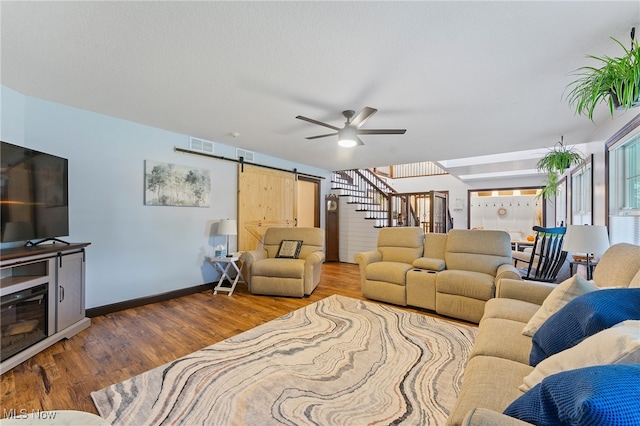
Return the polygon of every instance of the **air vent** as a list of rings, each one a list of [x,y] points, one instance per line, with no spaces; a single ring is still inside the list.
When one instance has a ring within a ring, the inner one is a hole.
[[[210,141],[203,140],[198,138],[191,137],[190,140],[190,149],[209,153],[213,153],[214,151],[214,143]]]
[[[254,160],[254,152],[241,149],[237,148],[236,151],[236,155],[237,159],[243,158],[245,162],[253,162]]]

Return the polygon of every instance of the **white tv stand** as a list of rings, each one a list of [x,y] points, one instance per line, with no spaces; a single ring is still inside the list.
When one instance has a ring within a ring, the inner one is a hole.
[[[90,326],[91,320],[85,316],[85,248],[91,243],[72,243],[70,244],[53,244],[5,249],[0,252],[0,296],[4,296],[45,284],[48,288],[47,308],[48,312],[47,337],[0,362],[0,375],[4,373],[26,360],[59,341],[71,337]]]

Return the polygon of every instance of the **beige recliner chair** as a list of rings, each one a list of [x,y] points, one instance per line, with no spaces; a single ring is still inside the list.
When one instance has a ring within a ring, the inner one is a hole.
[[[251,293],[265,295],[301,297],[305,295],[310,295],[317,286],[320,280],[322,264],[325,258],[324,250],[325,238],[324,230],[320,228],[285,228],[273,227],[266,230],[260,247],[255,250],[245,252],[240,256],[244,263],[245,274]],[[302,241],[298,253],[294,253],[296,246],[295,241]],[[280,245],[286,241],[284,246]]]
[[[424,233],[421,227],[390,227],[380,229],[377,242],[377,250],[359,253],[354,258],[355,262],[359,264],[361,281],[361,289],[364,297],[404,306],[407,302],[405,286],[407,272],[413,267],[412,263],[423,254],[423,247]]]

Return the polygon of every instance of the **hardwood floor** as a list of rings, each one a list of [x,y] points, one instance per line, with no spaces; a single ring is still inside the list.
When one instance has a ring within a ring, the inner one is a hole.
[[[90,396],[91,392],[121,381],[232,336],[334,294],[361,299],[358,265],[343,263],[325,263],[323,267],[321,282],[312,295],[302,299],[251,295],[244,284],[239,284],[232,296],[225,294],[212,295],[212,290],[92,318],[92,326],[72,338],[56,344],[0,376],[0,418],[5,417],[12,409],[19,413],[43,410],[76,410],[97,413]],[[432,314],[418,309],[406,308],[411,311]]]

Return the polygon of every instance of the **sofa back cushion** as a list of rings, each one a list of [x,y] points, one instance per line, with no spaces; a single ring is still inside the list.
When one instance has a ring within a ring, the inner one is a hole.
[[[424,233],[421,227],[390,227],[380,229],[378,237],[377,246],[382,255],[382,261],[391,262],[398,262],[412,264],[414,260],[422,256],[423,250]]]
[[[438,233],[426,233],[424,239],[424,246],[423,257],[435,259],[440,259],[444,260],[445,256],[445,252],[448,236],[448,234]]]
[[[282,240],[302,240],[303,242],[299,255],[299,259],[304,259],[310,254],[317,251],[322,251],[324,248],[324,230],[320,228],[302,227],[295,228],[271,227],[266,230],[263,240],[263,248],[267,251],[267,255],[270,259],[276,257],[278,251]]]
[[[634,280],[640,270],[640,246],[626,243],[620,243],[611,246],[602,256],[593,273],[593,279],[598,287],[629,287],[633,281],[635,287],[639,284]]]
[[[509,234],[505,231],[493,230],[470,230],[454,229],[449,232],[445,252],[445,256],[446,268],[479,272],[495,276],[499,266],[503,264],[509,264],[511,261],[511,246]]]

